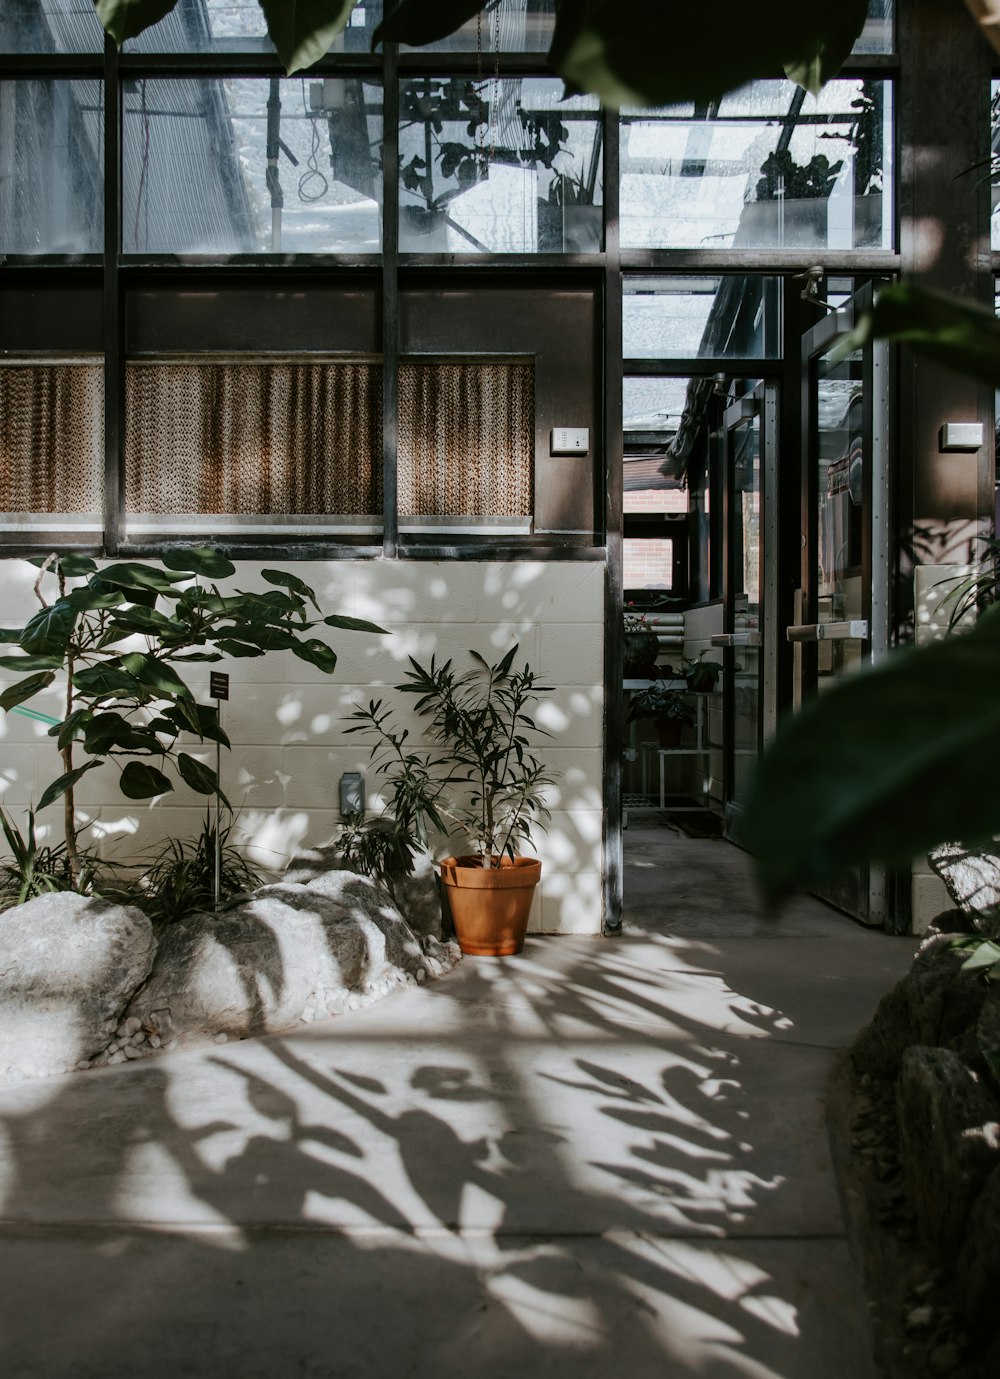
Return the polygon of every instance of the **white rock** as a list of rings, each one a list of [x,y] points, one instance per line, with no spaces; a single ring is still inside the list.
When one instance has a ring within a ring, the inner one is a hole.
[[[142,1021],[134,1016],[126,1018],[125,1025],[127,1035],[134,1035],[142,1029]]]
[[[158,1033],[152,1033],[149,1037],[148,1042],[151,1048],[157,1049],[160,1048],[162,1041]]]
[[[72,1072],[80,1062],[102,1052],[113,1037],[126,1004],[149,974],[157,947],[149,921],[140,911],[68,892],[46,894],[5,911],[0,929],[0,1079]]]
[[[139,1049],[132,1045],[126,1045],[122,1051],[121,1051],[127,1060],[134,1060],[142,1057],[142,1053]]]
[[[123,1051],[119,1050],[108,1058],[108,1063],[112,1065],[123,1063],[126,1061],[126,1056]]]

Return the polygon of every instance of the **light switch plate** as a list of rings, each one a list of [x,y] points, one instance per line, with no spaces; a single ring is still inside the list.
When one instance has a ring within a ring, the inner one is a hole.
[[[568,428],[562,427],[552,429],[550,440],[550,454],[554,456],[585,455],[589,452],[589,428]]]

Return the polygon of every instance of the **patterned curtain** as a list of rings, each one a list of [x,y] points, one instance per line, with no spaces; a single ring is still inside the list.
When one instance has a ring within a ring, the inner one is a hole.
[[[532,516],[533,509],[534,403],[534,367],[532,361],[448,363],[431,361],[408,361],[401,364],[399,382],[399,431],[398,498],[400,516]]]
[[[104,433],[102,365],[96,364],[40,364],[0,366],[0,510],[7,513],[100,514],[102,510]]]
[[[378,515],[382,512],[381,365],[378,361],[327,362],[133,362],[126,367],[126,506],[129,513],[255,515]]]

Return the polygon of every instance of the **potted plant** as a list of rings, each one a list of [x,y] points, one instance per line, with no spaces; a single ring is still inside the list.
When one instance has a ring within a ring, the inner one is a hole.
[[[630,603],[624,608],[623,674],[625,678],[653,678],[656,673],[656,662],[660,647],[658,633],[648,622],[644,613]]]
[[[416,696],[415,712],[427,722],[431,746],[423,750],[409,747],[407,730],[393,727],[392,711],[376,700],[352,715],[357,725],[347,730],[376,736],[371,755],[378,774],[386,776],[393,818],[349,822],[340,844],[391,884],[393,872],[409,869],[430,828],[445,837],[457,828],[465,834],[469,850],[442,859],[441,878],[460,947],[469,955],[505,956],[522,949],[534,891],[541,874],[541,861],[517,852],[549,818],[543,790],[553,782],[529,750],[529,733],[541,733],[527,711],[540,694],[548,692],[526,663],[521,671],[513,669],[517,644],[493,666],[472,650],[473,668],[459,674],[450,660],[425,667],[411,657],[405,682],[396,687],[399,692]]]
[[[632,695],[629,707],[629,722],[647,718],[652,720],[661,747],[668,750],[679,747],[684,727],[694,725],[694,714],[687,697],[687,691],[671,688],[663,683],[657,683]]]
[[[698,693],[707,693],[715,689],[723,669],[721,662],[704,660],[704,652],[695,659],[685,658],[682,662],[681,673],[687,684],[688,690]]]

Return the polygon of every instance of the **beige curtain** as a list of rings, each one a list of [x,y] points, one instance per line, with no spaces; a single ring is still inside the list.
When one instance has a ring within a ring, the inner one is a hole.
[[[8,513],[99,514],[102,509],[104,434],[103,419],[103,375],[100,363],[85,364],[0,365],[0,510]]]
[[[403,361],[399,378],[399,430],[398,499],[400,516],[531,516],[533,511],[534,369],[532,360],[489,362]]]
[[[133,362],[126,367],[126,508],[131,513],[257,515],[376,515],[382,512],[381,401],[381,365],[376,361],[321,362]]]

